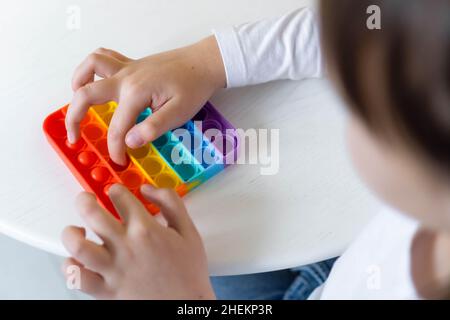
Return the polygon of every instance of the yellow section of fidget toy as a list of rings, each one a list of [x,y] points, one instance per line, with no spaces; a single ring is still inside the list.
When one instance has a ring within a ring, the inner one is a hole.
[[[160,155],[151,142],[143,147],[134,150],[128,149],[127,152],[131,160],[139,169],[148,180],[153,182],[157,187],[164,188],[170,188],[174,189],[183,184],[182,180],[179,177]],[[113,102],[109,102],[105,104],[92,106],[90,112],[107,128],[108,128],[112,115],[117,107],[117,103]]]

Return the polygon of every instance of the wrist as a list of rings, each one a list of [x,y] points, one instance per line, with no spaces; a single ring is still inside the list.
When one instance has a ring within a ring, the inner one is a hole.
[[[194,44],[196,50],[199,54],[198,56],[200,60],[199,62],[205,67],[205,71],[208,79],[213,85],[215,90],[221,89],[226,87],[226,75],[225,68],[220,50],[217,42],[215,36],[210,36]]]

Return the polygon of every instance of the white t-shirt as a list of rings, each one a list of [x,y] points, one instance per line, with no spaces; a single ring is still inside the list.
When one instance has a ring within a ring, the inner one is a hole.
[[[324,76],[324,67],[319,38],[319,29],[315,12],[309,9],[301,9],[277,18],[214,31],[220,49],[225,67],[228,87],[235,87],[267,82],[282,79],[296,80]],[[311,295],[310,299],[415,299],[419,298],[414,286],[411,275],[410,251],[413,238],[419,226],[417,222],[386,208],[374,218],[337,261],[327,281]]]
[[[411,266],[411,246],[415,235],[419,227],[419,223],[389,208],[385,208],[376,216],[370,222],[344,253],[336,262],[326,282],[311,295],[309,299],[419,299],[419,295],[416,290],[412,279]]]

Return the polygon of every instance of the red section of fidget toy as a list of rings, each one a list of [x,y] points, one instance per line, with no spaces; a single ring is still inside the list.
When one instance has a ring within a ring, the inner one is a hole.
[[[145,183],[150,183],[130,160],[126,167],[119,167],[112,162],[109,157],[106,145],[106,129],[99,124],[92,115],[88,114],[80,125],[81,131],[81,137],[77,143],[73,145],[69,144],[67,140],[67,135],[64,122],[67,106],[57,111],[48,116],[44,123],[44,131],[50,143],[86,191],[94,193],[97,197],[100,204],[117,218],[120,218],[107,194],[108,189],[112,184],[119,183],[124,184],[144,205],[153,215],[159,212],[159,208],[144,199],[139,190],[141,185]]]

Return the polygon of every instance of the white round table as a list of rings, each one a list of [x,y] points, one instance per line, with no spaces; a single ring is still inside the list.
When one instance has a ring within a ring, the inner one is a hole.
[[[66,255],[60,240],[60,233],[65,226],[71,224],[83,225],[72,204],[81,187],[46,141],[42,129],[42,123],[46,115],[71,100],[70,81],[73,69],[89,53],[100,46],[113,48],[135,58],[190,43],[209,34],[212,28],[249,21],[280,14],[311,2],[290,0],[214,1],[207,0],[87,1],[21,0],[2,4],[0,16],[2,75],[0,79],[0,134],[1,138],[0,231],[11,237],[52,253]],[[237,165],[230,167],[185,197],[187,207],[202,235],[207,251],[211,274],[220,275],[248,273],[281,269],[313,262],[340,254],[377,209],[377,203],[367,192],[352,172],[345,150],[343,109],[325,80],[309,80],[298,82],[285,81],[248,88],[224,90],[210,100],[236,127],[280,129],[280,169],[277,175],[261,175],[259,165]]]

